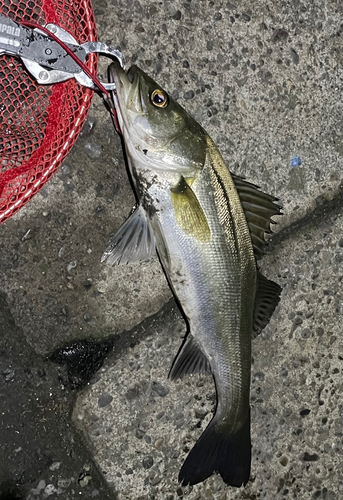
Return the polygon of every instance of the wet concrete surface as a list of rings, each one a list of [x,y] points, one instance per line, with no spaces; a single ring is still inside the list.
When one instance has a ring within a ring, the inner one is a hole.
[[[193,488],[180,488],[176,476],[185,456],[210,417],[215,400],[211,379],[192,377],[173,384],[166,377],[186,329],[174,302],[157,259],[114,269],[99,262],[109,237],[125,220],[135,202],[126,173],[119,140],[100,99],[96,95],[83,132],[61,168],[38,195],[15,216],[0,226],[0,288],[4,293],[0,301],[0,395],[1,401],[0,498],[71,498],[166,499],[322,498],[333,499],[342,497],[342,310],[342,156],[342,9],[339,2],[302,1],[172,2],[97,0],[93,2],[100,40],[121,46],[129,65],[134,62],[154,77],[197,118],[218,145],[230,169],[280,198],[284,208],[267,254],[260,262],[265,274],[283,287],[282,299],[268,327],[253,343],[252,413],[253,459],[251,482],[243,489],[227,488],[217,476]],[[291,167],[293,155],[300,157],[301,165]]]

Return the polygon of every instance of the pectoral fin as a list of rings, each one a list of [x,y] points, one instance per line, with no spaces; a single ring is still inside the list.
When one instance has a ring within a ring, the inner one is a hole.
[[[115,235],[110,240],[108,246],[101,259],[102,262],[106,260],[108,264],[118,264],[122,265],[151,258],[155,252],[155,237],[146,213],[142,206],[139,206],[130,216],[119,229]]]
[[[188,235],[193,237],[201,242],[206,242],[210,241],[211,232],[205,215],[201,206],[195,194],[182,175],[179,182],[171,191],[171,198],[174,210],[176,220],[181,229]]]

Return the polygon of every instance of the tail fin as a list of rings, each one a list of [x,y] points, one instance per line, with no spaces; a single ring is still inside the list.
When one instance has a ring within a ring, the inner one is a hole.
[[[239,487],[246,484],[249,480],[251,463],[250,414],[244,424],[236,433],[230,433],[227,428],[219,424],[217,414],[216,414],[187,457],[179,473],[179,480],[184,486],[188,484],[193,485],[203,481],[215,472],[219,472],[225,483],[232,486]]]

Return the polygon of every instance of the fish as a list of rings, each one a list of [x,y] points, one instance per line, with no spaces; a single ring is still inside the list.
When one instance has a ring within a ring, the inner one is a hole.
[[[230,172],[214,142],[198,122],[158,84],[135,64],[126,71],[115,61],[109,68],[110,80],[115,83],[116,89],[112,96],[121,131],[129,176],[134,189],[137,204],[130,216],[111,239],[101,259],[110,264],[125,264],[150,258],[157,253],[170,286],[188,325],[187,334],[172,365],[169,376],[173,380],[195,373],[210,373],[213,377],[218,401],[212,419],[190,452],[181,468],[178,480],[183,485],[193,485],[203,481],[214,473],[219,473],[226,484],[240,488],[249,481],[251,470],[250,395],[251,361],[251,341],[267,324],[280,299],[281,287],[264,276],[257,265],[256,259],[263,251],[266,240],[265,234],[271,232],[272,216],[281,214],[277,198],[261,191],[257,186]]]

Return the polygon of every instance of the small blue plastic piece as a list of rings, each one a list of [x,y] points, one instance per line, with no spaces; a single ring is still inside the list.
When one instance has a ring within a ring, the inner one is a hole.
[[[294,168],[295,167],[300,166],[302,162],[301,163],[301,158],[297,155],[292,155],[290,159],[290,166]]]

